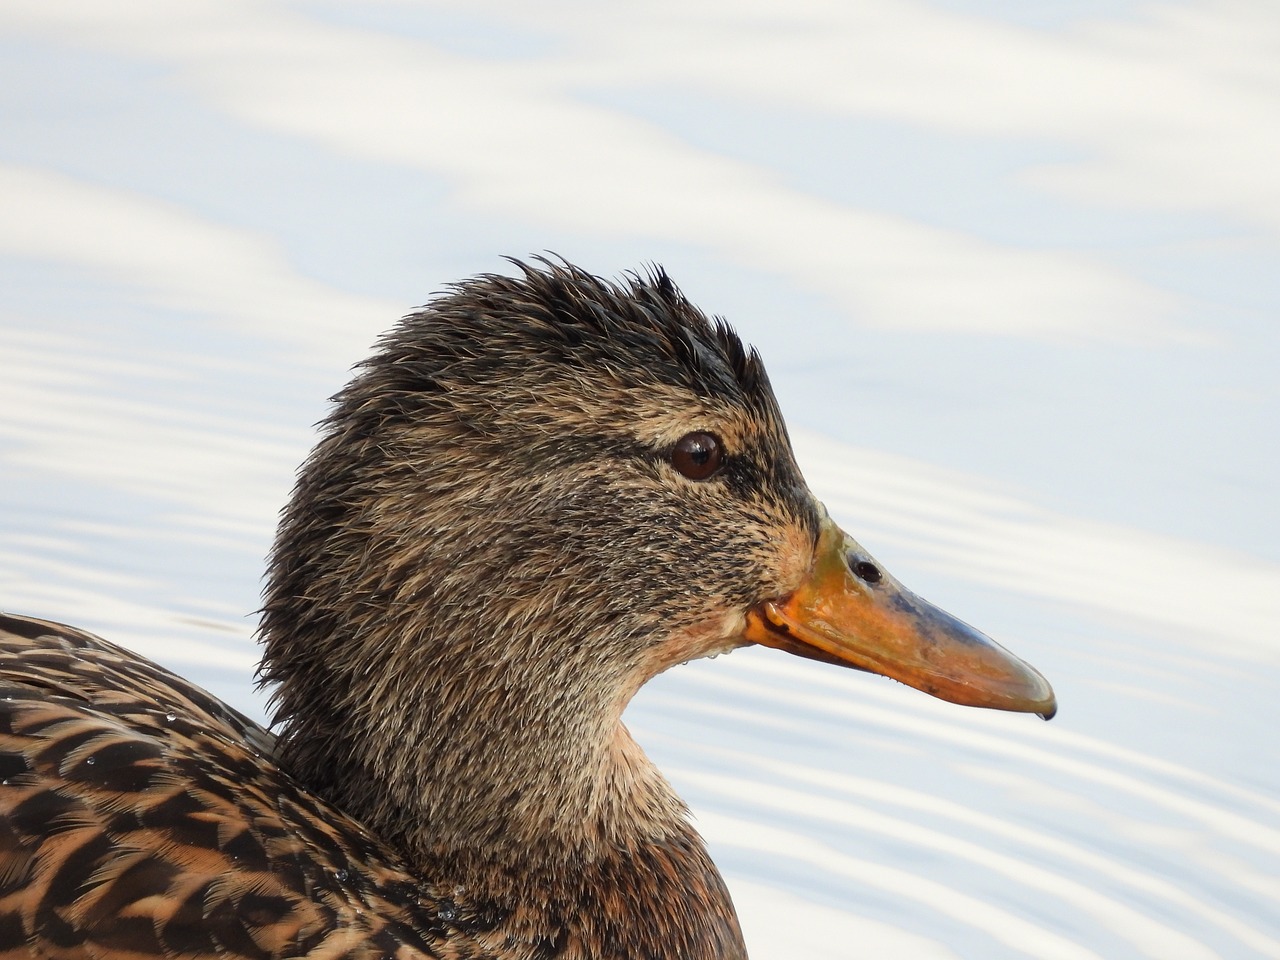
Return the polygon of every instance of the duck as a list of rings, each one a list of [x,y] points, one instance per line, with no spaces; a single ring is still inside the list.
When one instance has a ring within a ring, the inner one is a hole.
[[[465,960],[735,960],[748,956],[731,897],[679,797],[626,729],[622,712],[643,683],[675,665],[753,644],[890,677],[955,704],[1053,716],[1057,702],[1045,677],[991,639],[910,592],[831,518],[804,482],[762,360],[719,318],[708,318],[657,265],[609,280],[549,256],[452,285],[385,334],[333,403],[281,518],[268,563],[259,633],[263,651],[258,680],[270,691],[271,727],[262,726],[157,664],[78,628],[12,613],[0,616],[0,954],[52,958],[379,958]]]

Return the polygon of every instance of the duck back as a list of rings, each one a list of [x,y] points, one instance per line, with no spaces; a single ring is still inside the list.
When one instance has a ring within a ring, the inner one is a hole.
[[[414,873],[394,850],[277,765],[273,734],[201,689],[135,654],[79,629],[37,619],[0,614],[0,957],[114,958],[167,957],[266,960],[289,957],[545,960],[556,958],[745,958],[736,918],[727,904],[728,894],[696,836],[587,865],[570,877],[542,878],[553,889],[527,890],[528,897],[475,900],[455,885],[435,885]],[[536,865],[516,865],[536,879]]]
[[[0,618],[0,954],[60,957],[153,956],[276,958],[301,955],[343,957],[416,956],[467,958],[489,955],[465,944],[497,926],[495,917],[477,915],[417,881],[379,840],[275,766],[271,733],[165,669],[88,633],[55,623],[3,614]]]

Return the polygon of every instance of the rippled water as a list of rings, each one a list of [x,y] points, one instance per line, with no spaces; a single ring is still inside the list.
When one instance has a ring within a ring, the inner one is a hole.
[[[0,357],[0,606],[82,625],[164,662],[254,715],[252,616],[275,516],[329,396],[383,328],[453,278],[504,267],[497,255],[554,248],[601,274],[660,260],[698,303],[727,316],[766,356],[810,484],[842,523],[906,583],[1025,656],[1055,682],[1062,710],[1053,722],[944,705],[891,682],[755,650],[679,668],[644,689],[627,715],[633,731],[688,800],[732,886],[755,957],[1280,957],[1280,519],[1277,498],[1280,218],[1274,191],[1280,19],[1262,6],[934,3],[633,5],[625,22],[570,4],[343,3],[48,3],[0,8]]]

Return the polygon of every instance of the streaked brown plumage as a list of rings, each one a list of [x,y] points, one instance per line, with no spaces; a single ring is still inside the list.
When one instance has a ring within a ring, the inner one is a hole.
[[[262,627],[265,681],[274,684],[278,738],[165,670],[79,630],[22,617],[0,617],[0,953],[64,958],[199,957],[689,958],[745,957],[733,905],[681,803],[620,723],[634,690],[669,665],[757,641],[832,662],[879,670],[958,702],[1051,713],[1053,695],[1035,672],[904,591],[831,523],[804,486],[761,364],[722,324],[708,322],[660,272],[615,286],[562,263],[465,282],[400,324],[342,393],[284,515],[271,560]]]

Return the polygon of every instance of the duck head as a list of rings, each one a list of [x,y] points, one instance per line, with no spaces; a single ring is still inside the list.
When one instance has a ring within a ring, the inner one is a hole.
[[[483,276],[454,287],[391,331],[341,394],[285,511],[272,559],[264,611],[264,679],[274,684],[282,759],[313,787],[359,816],[422,864],[455,858],[584,857],[684,831],[682,807],[627,734],[619,718],[632,695],[648,679],[675,664],[753,643],[889,676],[956,703],[1052,715],[1054,694],[1037,672],[987,638],[910,593],[830,519],[804,483],[761,360],[720,321],[707,320],[660,271],[615,285],[561,262],[519,266],[519,276]]]

